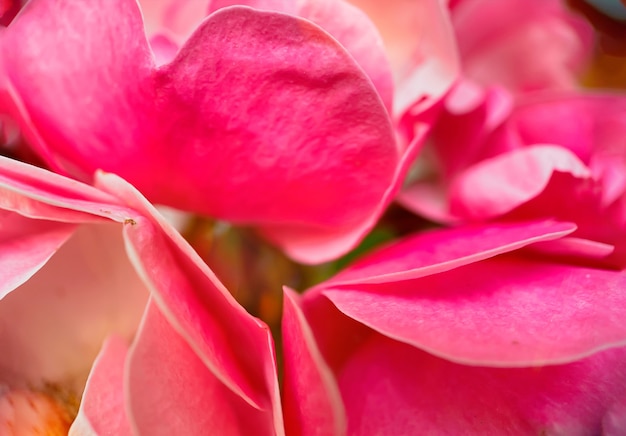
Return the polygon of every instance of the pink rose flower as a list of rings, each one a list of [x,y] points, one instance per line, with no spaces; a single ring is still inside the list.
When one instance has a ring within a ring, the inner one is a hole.
[[[272,340],[267,327],[244,311],[180,235],[128,184],[112,174],[97,173],[95,179],[96,188],[12,160],[0,157],[0,260],[4,276],[0,289],[0,432],[66,429],[73,414],[68,409],[83,396],[78,415],[70,434],[131,434],[131,430],[144,434],[201,434],[200,428],[215,428],[217,434],[232,434],[238,427],[242,434],[276,434],[282,427]],[[255,417],[242,423],[238,418],[239,414]]]
[[[308,291],[300,298],[287,292],[285,314],[301,311],[343,403],[348,434],[592,434],[623,435],[626,428],[626,274],[535,254],[537,245],[562,239],[577,229],[575,225],[566,222],[536,221],[522,223],[490,224],[424,233],[409,237],[369,255],[330,280]],[[317,384],[297,385],[297,374],[289,375],[287,366],[285,386],[303,393]]]
[[[578,229],[566,243],[551,247],[565,255],[581,256],[621,268],[626,265],[626,150],[622,138],[626,132],[626,100],[620,95],[596,95],[571,92],[531,97],[513,107],[494,92],[485,104],[468,114],[444,118],[435,131],[435,150],[440,171],[435,177],[426,178],[411,185],[401,196],[403,204],[415,211],[440,221],[451,223],[484,221],[498,219],[507,221],[534,218],[553,218],[577,223]]]
[[[410,148],[396,140],[396,133],[385,106],[391,106],[390,74],[372,25],[351,6],[331,2],[317,10],[313,2],[297,14],[321,16],[348,47],[341,46],[333,36],[306,18],[236,5],[212,12],[188,37],[170,62],[159,66],[146,37],[141,12],[133,0],[48,1],[32,0],[1,36],[0,108],[14,115],[31,146],[53,170],[89,182],[97,168],[116,173],[137,187],[150,201],[257,227],[261,233],[302,262],[322,262],[346,252],[360,240],[391,200],[407,167],[422,140],[422,134]],[[332,19],[336,10],[343,17],[359,17],[358,26],[344,28]],[[356,32],[365,29],[373,47],[360,47]]]

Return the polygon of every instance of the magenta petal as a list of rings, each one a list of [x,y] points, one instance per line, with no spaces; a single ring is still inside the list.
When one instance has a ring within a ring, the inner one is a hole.
[[[338,388],[330,370],[324,361],[318,349],[312,332],[299,306],[298,295],[286,287],[284,293],[284,308],[282,321],[284,365],[285,370],[284,381],[284,396],[283,400],[286,430],[289,434],[308,435],[319,435],[344,434],[346,425],[344,409]]]
[[[575,224],[547,220],[517,223],[487,224],[421,233],[404,239],[385,248],[380,249],[360,260],[344,271],[319,286],[321,289],[345,285],[385,283],[416,279],[421,277],[446,271],[500,254],[512,251],[533,243],[558,239],[573,232],[576,228]]]
[[[70,436],[106,435],[127,436],[132,435],[130,424],[127,417],[124,397],[125,391],[123,378],[127,352],[127,347],[123,340],[117,337],[109,337],[105,343],[93,366],[84,391],[78,415],[69,432]]]
[[[613,404],[612,404],[604,418],[602,424],[604,436],[618,436],[626,434],[626,390],[624,390],[620,398]]]
[[[345,314],[388,336],[457,362],[495,366],[520,366],[570,362],[606,348],[626,344],[626,275],[620,272],[535,261],[511,253],[412,281],[375,285],[362,285],[338,290],[330,289],[322,291]],[[553,328],[557,324],[568,328]]]
[[[342,0],[306,0],[297,2],[281,0],[247,0],[242,1],[232,0],[210,1],[210,11],[233,5],[244,5],[263,10],[271,10],[291,15],[296,15],[311,21],[319,26],[335,38],[350,53],[372,81],[387,109],[391,112],[393,96],[393,82],[391,70],[385,51],[382,40],[376,28],[367,16],[359,9]]]
[[[412,434],[481,435],[579,435],[602,434],[604,414],[623,394],[626,383],[626,352],[624,348],[602,352],[581,361],[566,365],[515,369],[474,367],[455,364],[435,357],[407,345],[378,336],[353,356],[351,361],[342,368],[339,377],[340,388],[347,408],[349,428],[348,434],[408,435]]]
[[[130,161],[141,162],[141,151],[137,146],[149,123],[145,117],[150,97],[147,79],[153,66],[153,61],[144,32],[140,12],[135,0],[103,0],[81,1],[62,0],[57,2],[41,1],[30,1],[23,11],[4,33],[0,48],[9,89],[21,113],[22,129],[39,153],[58,169],[89,180],[96,168],[117,168],[118,162]],[[99,151],[98,157],[95,161],[91,156]],[[115,25],[110,23],[114,15]]]
[[[179,159],[173,161],[166,151],[160,152],[156,165],[164,170],[146,190],[153,200],[194,209],[237,222],[308,227],[312,229],[353,225],[373,212],[392,180],[399,158],[390,121],[375,89],[349,54],[331,37],[309,21],[273,12],[256,11],[245,7],[229,7],[213,13],[187,42],[174,62],[160,69],[155,76],[164,103],[161,107],[163,136],[178,147]]]
[[[212,434],[235,435],[273,435],[281,433],[281,429],[273,427],[272,410],[258,410],[227,387],[222,382],[172,326],[154,304],[149,304],[139,335],[130,351],[127,377],[131,418],[137,433],[149,435],[189,435]]]

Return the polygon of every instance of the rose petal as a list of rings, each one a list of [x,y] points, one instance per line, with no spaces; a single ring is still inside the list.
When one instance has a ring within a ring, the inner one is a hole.
[[[410,109],[415,113],[423,112],[443,97],[459,74],[460,65],[449,14],[444,2],[437,0],[397,0],[382,2],[375,0],[351,0],[349,1],[365,11],[379,28],[389,55],[397,84],[394,102],[394,115],[401,116]]]
[[[344,409],[338,388],[327,365],[322,358],[314,339],[313,334],[299,306],[298,297],[291,289],[284,288],[284,307],[282,324],[284,364],[285,371],[284,378],[284,394],[283,403],[287,434],[316,435],[344,434],[346,425]]]
[[[591,178],[589,170],[573,153],[562,147],[547,145],[535,145],[500,155],[493,158],[484,160],[468,169],[456,177],[450,188],[450,206],[452,213],[473,220],[488,219],[508,212],[538,196],[547,186],[555,172],[568,173],[574,178],[585,179]]]
[[[41,155],[57,169],[89,180],[98,167],[119,174],[143,191],[153,201],[238,222],[270,227],[298,228],[300,239],[316,233],[342,233],[372,219],[393,180],[400,158],[389,116],[370,80],[349,54],[331,36],[307,20],[243,7],[224,8],[208,17],[187,42],[173,62],[156,70],[144,36],[139,12],[132,0],[94,1],[79,4],[64,0],[51,11],[48,2],[34,0],[3,38],[2,51],[6,93],[12,97],[13,111]],[[115,26],[99,21],[110,15],[118,17]],[[129,39],[133,44],[119,50]],[[330,252],[325,260],[339,254]],[[60,89],[64,99],[57,100]]]
[[[550,263],[541,258],[534,260],[517,255],[509,254],[467,265],[460,268],[410,281],[376,285],[364,285],[321,291],[345,314],[392,338],[408,343],[455,362],[493,366],[524,366],[572,362],[603,349],[626,344],[626,296],[623,291],[626,281],[626,275],[620,272]],[[553,328],[557,324],[568,328]]]
[[[151,37],[165,31],[170,34],[174,35],[177,44],[182,44],[185,40],[199,24],[205,16],[208,0],[139,0],[147,34]]]
[[[453,229],[432,231],[411,236],[372,253],[329,280],[319,285],[320,289],[348,285],[374,283],[388,283],[414,279],[447,271],[503,253],[509,252],[534,243],[559,239],[575,230],[576,226],[570,223],[547,221],[535,221],[531,222],[492,224],[460,227]]]
[[[281,421],[278,390],[271,336],[266,325],[251,316],[239,305],[192,248],[141,195],[138,191],[115,175],[98,173],[96,177],[96,185],[106,191],[114,193],[127,204],[148,218],[142,218],[125,226],[125,238],[130,259],[149,288],[157,306],[172,326],[186,341],[206,367],[210,369],[216,378],[253,407],[272,409],[276,415],[276,422]],[[236,348],[232,346],[234,340],[239,344]]]
[[[172,142],[188,145],[189,153],[182,152],[178,167],[172,168],[171,158],[159,163],[171,177],[159,177],[150,191],[159,193],[155,200],[165,203],[179,202],[199,208],[197,200],[202,192],[205,212],[237,222],[254,222],[264,225],[295,225],[313,228],[335,227],[357,222],[370,214],[391,182],[399,158],[389,120],[376,92],[354,61],[332,38],[308,21],[272,12],[261,12],[242,7],[231,7],[214,12],[191,38],[173,63],[162,68],[155,78],[170,104],[163,111],[169,118],[163,127]],[[202,139],[207,151],[219,144],[229,144],[226,148],[216,148],[210,159],[203,158],[203,165],[198,165],[195,138]],[[267,53],[262,64],[257,61],[259,52]],[[220,105],[215,104],[214,95],[220,95]],[[289,107],[289,117],[285,118],[285,107]],[[231,68],[237,69],[238,74],[231,74]],[[228,69],[215,65],[231,65]]]
[[[144,32],[139,9],[134,0],[95,0],[84,2],[64,1],[59,2],[31,1],[3,35],[0,49],[9,90],[17,106],[16,118],[21,120],[24,134],[37,152],[58,170],[89,180],[96,168],[117,168],[120,162],[134,161],[139,170],[143,161],[142,151],[138,146],[150,123],[150,90],[146,81],[153,67],[153,61]],[[110,16],[116,16],[115,25],[111,25]],[[94,152],[98,154],[97,161],[92,161]]]
[[[302,17],[315,23],[339,41],[354,58],[372,81],[389,112],[391,112],[393,96],[393,82],[391,70],[383,45],[382,40],[376,28],[367,16],[359,9],[341,0],[307,0],[298,2],[279,0],[264,0],[232,1],[220,0],[210,2],[209,12],[232,5],[244,5],[259,9],[275,11]]]
[[[0,210],[0,227],[2,231],[0,235],[0,269],[4,271],[2,280],[0,284],[0,300],[17,287],[25,282],[43,266],[54,254],[72,235],[76,227],[75,225],[55,222],[34,220],[26,218],[16,213]]]
[[[124,394],[125,390],[123,383],[124,368],[127,352],[127,347],[123,340],[114,336],[107,339],[95,361],[85,387],[85,391],[82,398],[79,412],[70,429],[69,436],[107,435],[112,434],[122,436],[132,436],[132,431],[126,413]]]
[[[116,223],[83,225],[72,236],[35,275],[0,301],[0,342],[3,352],[0,356],[0,379],[18,384],[28,382],[37,383],[42,380],[68,387],[80,394],[92,363],[99,351],[103,340],[114,332],[129,340],[137,326],[147,299],[147,290],[128,260],[123,244],[120,225]]]
[[[340,386],[347,409],[350,434],[546,434],[579,435],[602,433],[602,418],[605,412],[622,394],[626,381],[625,352],[623,348],[600,353],[578,362],[567,365],[516,369],[494,369],[459,365],[442,360],[407,345],[377,335],[343,367],[339,379]]]
[[[129,354],[128,378],[129,402],[134,427],[138,433],[151,435],[198,434],[270,435],[281,434],[282,430],[273,426],[272,410],[255,408],[223,384],[182,337],[174,329],[165,317],[153,303],[148,308],[138,336]]]

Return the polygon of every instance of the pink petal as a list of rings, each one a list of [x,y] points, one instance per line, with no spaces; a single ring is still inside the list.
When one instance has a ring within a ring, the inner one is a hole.
[[[298,295],[286,287],[284,293],[284,307],[282,324],[284,364],[284,395],[283,402],[286,429],[289,434],[314,435],[344,434],[346,425],[345,413],[338,388],[327,365],[324,361],[318,349],[312,332],[299,306]]]
[[[380,30],[386,47],[389,54],[397,85],[394,103],[394,114],[401,116],[410,109],[415,113],[424,111],[442,98],[459,74],[459,60],[449,15],[444,2],[437,0],[416,1],[412,0],[397,0],[382,2],[375,0],[351,0],[349,1],[365,11]]]
[[[301,5],[299,15],[310,20],[319,25],[339,41],[355,59],[359,65],[371,79],[387,109],[391,113],[393,106],[394,85],[391,68],[384,49],[383,42],[376,28],[367,15],[357,8],[341,0],[308,0]]]
[[[517,223],[487,224],[461,227],[453,229],[432,231],[411,236],[377,251],[367,256],[329,280],[321,284],[319,288],[333,288],[339,286],[372,283],[390,283],[398,281],[410,280],[450,270],[504,253],[516,250],[530,244],[559,239],[575,230],[576,226],[570,223],[547,221],[533,221],[535,222]]]
[[[608,436],[619,436],[626,433],[626,392],[623,392],[621,396],[610,408],[606,415],[604,416],[602,424],[603,431],[603,435]]]
[[[393,200],[401,187],[407,173],[417,154],[421,149],[428,130],[423,123],[417,131],[416,135],[403,153],[391,183],[387,188],[376,208],[361,222],[352,226],[323,229],[316,228],[304,229],[300,226],[276,225],[267,225],[260,231],[264,236],[281,247],[290,257],[302,263],[318,263],[334,259],[357,246],[364,236],[371,231],[384,211]]]
[[[481,161],[456,177],[450,189],[451,212],[472,220],[486,219],[506,213],[536,197],[545,189],[555,172],[567,173],[576,178],[584,180],[590,177],[589,169],[571,152],[562,147],[547,145],[538,145],[517,150]]]
[[[174,36],[176,44],[182,44],[187,37],[193,32],[205,16],[208,0],[139,0],[147,34],[151,37],[166,31]]]
[[[144,36],[139,11],[131,0],[76,2],[63,0],[50,11],[45,1],[33,1],[28,9],[7,31],[2,46],[7,88],[25,130],[41,155],[55,168],[88,180],[98,167],[119,174],[143,191],[153,201],[246,224],[297,229],[299,239],[319,232],[324,240],[329,233],[344,233],[369,222],[378,211],[397,170],[400,157],[389,117],[373,85],[353,59],[332,37],[307,20],[241,7],[226,8],[209,16],[187,42],[173,62],[156,70]],[[113,15],[117,16],[116,27],[100,20]],[[330,252],[324,260],[339,254]],[[58,101],[59,89],[65,98]]]
[[[140,12],[134,0],[93,0],[82,3],[65,0],[59,2],[31,1],[3,35],[1,50],[8,87],[17,107],[16,117],[22,121],[23,132],[37,152],[57,169],[88,180],[96,168],[116,169],[120,162],[143,162],[142,153],[139,147],[149,125],[151,89],[147,80],[153,66],[153,60],[145,36]],[[111,16],[116,16],[115,25],[111,25]],[[93,160],[94,151],[98,154],[97,161]]]
[[[115,197],[95,188],[37,167],[4,157],[0,155],[0,190],[2,194],[1,207],[34,218],[49,219],[62,222],[105,222],[111,220],[122,222],[132,213],[122,206]]]
[[[125,390],[123,384],[124,367],[127,353],[127,347],[123,340],[117,337],[110,337],[106,341],[94,363],[83,394],[79,412],[69,432],[69,436],[106,435],[131,436],[132,432],[126,413],[124,394]]]
[[[157,306],[171,325],[189,345],[206,368],[229,389],[254,408],[273,410],[277,428],[282,426],[275,364],[271,337],[267,326],[247,313],[234,299],[184,239],[134,188],[116,176],[102,173],[96,175],[96,185],[114,194],[147,218],[139,218],[124,227],[124,234],[130,258],[149,288]]]
[[[485,435],[508,434],[558,434],[569,435],[602,434],[602,415],[622,396],[626,382],[625,352],[623,348],[603,352],[577,362],[566,365],[512,369],[498,369],[458,365],[435,357],[407,345],[377,335],[353,357],[341,370],[339,381],[348,415],[348,434],[451,434],[477,434]]]
[[[359,65],[371,79],[387,109],[391,112],[393,96],[393,82],[391,70],[383,45],[382,40],[376,28],[367,16],[359,9],[341,0],[308,0],[297,2],[278,0],[267,0],[229,1],[211,1],[209,10],[214,11],[220,8],[233,5],[247,5],[258,9],[269,10],[302,17],[318,25],[336,39],[354,58]]]
[[[459,44],[465,74],[484,85],[500,84],[517,93],[546,89],[577,88],[578,76],[591,54],[593,38],[592,28],[587,22],[568,11],[561,0],[463,0],[452,10],[452,20]]]
[[[35,385],[42,380],[63,385],[80,394],[92,363],[99,351],[103,340],[113,332],[130,340],[137,326],[147,299],[147,291],[128,259],[121,236],[120,224],[89,224],[81,226],[71,237],[36,274],[0,301],[0,343],[3,351],[0,355],[0,380],[9,381],[14,384],[29,383]]]
[[[137,433],[153,435],[195,434],[262,435],[281,434],[281,428],[273,428],[272,410],[255,408],[227,387],[201,359],[196,352],[173,327],[154,304],[150,304],[138,336],[130,352],[128,371],[129,404],[134,427]],[[246,350],[255,358],[253,350]],[[242,346],[232,343],[231,348]]]
[[[348,54],[329,36],[308,21],[271,12],[262,12],[240,7],[230,7],[212,14],[187,43],[176,60],[159,71],[155,78],[170,104],[162,110],[167,113],[166,135],[182,149],[178,168],[171,168],[172,159],[160,160],[167,175],[176,169],[176,176],[156,178],[155,200],[165,203],[183,202],[197,208],[200,193],[212,193],[202,196],[205,212],[237,222],[256,222],[262,225],[291,225],[321,227],[353,225],[371,213],[391,182],[398,160],[391,124],[375,90]],[[227,148],[219,148],[199,165],[194,140],[215,147],[219,144],[228,144]],[[216,69],[215,65],[233,65],[241,74],[230,74],[230,69]],[[263,64],[249,61],[258,58],[258,52],[267,52]],[[198,51],[207,52],[207,46],[212,56],[199,56]],[[220,95],[220,105],[215,104],[214,95]],[[288,105],[290,118],[285,118],[285,109]]]
[[[0,300],[17,287],[25,282],[43,266],[54,254],[72,235],[76,227],[75,225],[48,221],[32,220],[16,213],[0,209],[0,227],[2,231],[0,235],[0,269],[4,272],[0,287]]]
[[[524,366],[571,362],[603,349],[626,344],[626,296],[623,291],[626,281],[626,275],[620,272],[550,263],[540,258],[536,260],[513,254],[496,257],[442,273],[424,277],[417,280],[376,285],[356,285],[339,290],[329,289],[321,291],[345,314],[394,339],[411,344],[435,354],[457,362],[494,366]],[[556,324],[568,328],[553,328]]]

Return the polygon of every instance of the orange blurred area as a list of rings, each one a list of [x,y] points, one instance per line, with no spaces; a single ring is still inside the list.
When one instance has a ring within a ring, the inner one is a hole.
[[[58,436],[67,435],[74,415],[65,405],[60,403],[59,399],[47,393],[21,389],[15,389],[6,391],[0,398],[0,434],[4,436]]]

